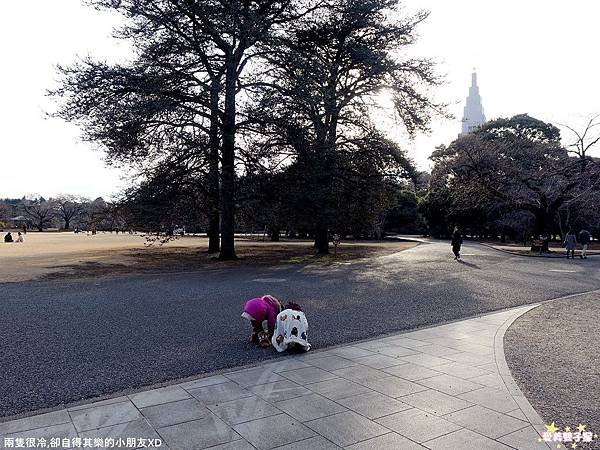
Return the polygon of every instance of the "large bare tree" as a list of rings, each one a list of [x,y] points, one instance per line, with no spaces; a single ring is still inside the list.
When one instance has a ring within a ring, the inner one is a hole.
[[[244,0],[207,0],[203,1],[183,0],[89,0],[95,7],[116,9],[126,17],[128,23],[119,30],[119,35],[133,43],[139,58],[129,67],[106,67],[103,74],[114,72],[112,79],[127,75],[129,88],[138,79],[150,78],[140,96],[147,96],[147,85],[154,85],[158,91],[153,105],[171,117],[174,111],[186,113],[176,114],[179,131],[194,128],[208,135],[209,159],[209,190],[212,194],[212,206],[220,204],[220,219],[221,235],[220,258],[225,259],[236,259],[234,240],[235,219],[236,137],[238,130],[238,102],[244,70],[256,55],[256,44],[269,38],[274,29],[284,23],[299,17],[311,10],[310,1],[273,0],[248,1]],[[78,120],[91,129],[98,124],[97,118],[102,115],[102,108],[94,95],[86,95],[97,87],[98,75],[98,63],[86,61],[85,66],[63,70],[66,76],[63,88],[54,93],[68,98],[60,114],[68,120]],[[134,119],[137,111],[134,107],[125,109],[125,120],[121,121],[126,149],[133,142],[138,143],[136,130],[142,125]],[[111,98],[128,97],[132,89],[114,89],[115,83],[110,83]],[[155,129],[173,122],[158,119],[152,122]],[[160,134],[152,133],[152,143],[165,144]],[[219,219],[212,210],[211,227],[213,231]],[[90,134],[105,145],[101,137],[109,134],[102,132],[100,137]],[[109,145],[119,144],[118,140],[108,139]],[[220,180],[215,174],[220,167]],[[161,100],[171,106],[160,105]],[[172,128],[166,134],[173,136]]]
[[[46,200],[40,197],[40,198],[25,199],[22,204],[23,213],[36,229],[41,232],[46,228],[50,227],[56,214],[56,205],[54,202]]]
[[[588,153],[594,146],[600,142],[600,114],[589,116],[581,130],[574,126],[566,124],[557,124],[567,129],[573,136],[571,143],[566,147],[569,152],[575,155],[583,161],[588,160]],[[583,163],[584,168],[586,163]]]
[[[337,154],[364,147],[354,145],[355,140],[362,140],[371,132],[370,107],[376,104],[375,97],[381,93],[388,94],[393,101],[395,112],[410,134],[427,129],[431,114],[442,112],[443,107],[430,100],[427,89],[439,83],[432,61],[408,56],[407,48],[416,41],[416,29],[429,15],[423,10],[411,16],[404,14],[397,0],[331,0],[327,9],[295,21],[285,34],[278,36],[268,44],[276,46],[277,51],[266,54],[268,79],[261,79],[251,85],[262,96],[258,108],[265,122],[275,127],[272,139],[275,143],[286,142],[293,149],[300,164],[306,166],[307,194],[315,217],[316,239],[315,245],[320,253],[328,253],[329,246],[328,231],[334,216],[331,200]]]
[[[84,198],[78,196],[62,194],[53,199],[56,206],[56,213],[63,221],[63,226],[65,230],[69,230],[72,220],[78,218],[85,210],[85,204],[89,201]]]

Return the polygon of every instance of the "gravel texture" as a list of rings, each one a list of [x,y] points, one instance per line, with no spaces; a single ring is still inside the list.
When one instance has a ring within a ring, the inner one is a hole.
[[[523,315],[512,324],[505,335],[504,342],[506,359],[511,371],[519,386],[532,405],[547,423],[555,422],[556,426],[562,428],[569,426],[574,430],[580,423],[586,425],[586,430],[600,435],[600,293],[591,293],[584,295],[545,303]]]
[[[599,288],[600,258],[583,261],[547,260],[517,257],[474,244],[464,245],[462,263],[454,261],[449,243],[424,243],[413,249],[363,262],[355,262],[322,268],[291,266],[268,268],[263,267],[181,274],[136,276],[73,281],[31,282],[0,284],[0,416],[7,416],[79,400],[277,357],[275,350],[256,348],[248,343],[249,327],[240,316],[244,300],[268,292],[285,301],[294,301],[302,305],[310,323],[309,339],[314,349],[446,321]],[[568,319],[576,322],[579,318],[569,313]],[[561,326],[568,332],[568,321]]]

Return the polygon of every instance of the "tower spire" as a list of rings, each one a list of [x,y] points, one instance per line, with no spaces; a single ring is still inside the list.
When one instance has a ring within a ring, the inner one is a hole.
[[[486,120],[483,110],[481,98],[477,81],[477,74],[475,68],[473,68],[472,77],[472,83],[469,89],[469,94],[466,100],[466,104],[464,108],[464,113],[462,121],[462,130],[461,135],[467,134],[472,130],[484,124]]]

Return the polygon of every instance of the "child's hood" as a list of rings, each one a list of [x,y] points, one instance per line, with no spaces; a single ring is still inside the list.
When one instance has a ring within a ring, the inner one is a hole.
[[[274,297],[270,295],[266,295],[262,297],[262,300],[266,302],[269,306],[271,308],[277,311],[278,314],[282,309],[283,309],[281,303]]]

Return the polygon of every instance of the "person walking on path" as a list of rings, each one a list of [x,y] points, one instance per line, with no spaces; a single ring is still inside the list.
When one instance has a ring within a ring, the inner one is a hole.
[[[590,232],[584,229],[582,229],[579,234],[579,241],[582,247],[582,251],[580,257],[582,259],[587,259],[587,252],[589,244],[591,240],[591,236]]]
[[[455,256],[454,260],[460,260],[460,254],[461,246],[463,242],[463,239],[460,230],[458,226],[455,226],[452,236],[452,242],[451,240],[452,250]]]
[[[577,244],[575,235],[571,229],[569,229],[565,237],[565,241],[564,242],[566,250],[567,256],[567,260],[570,256],[573,260],[574,258],[574,252],[576,248],[576,244]]]

